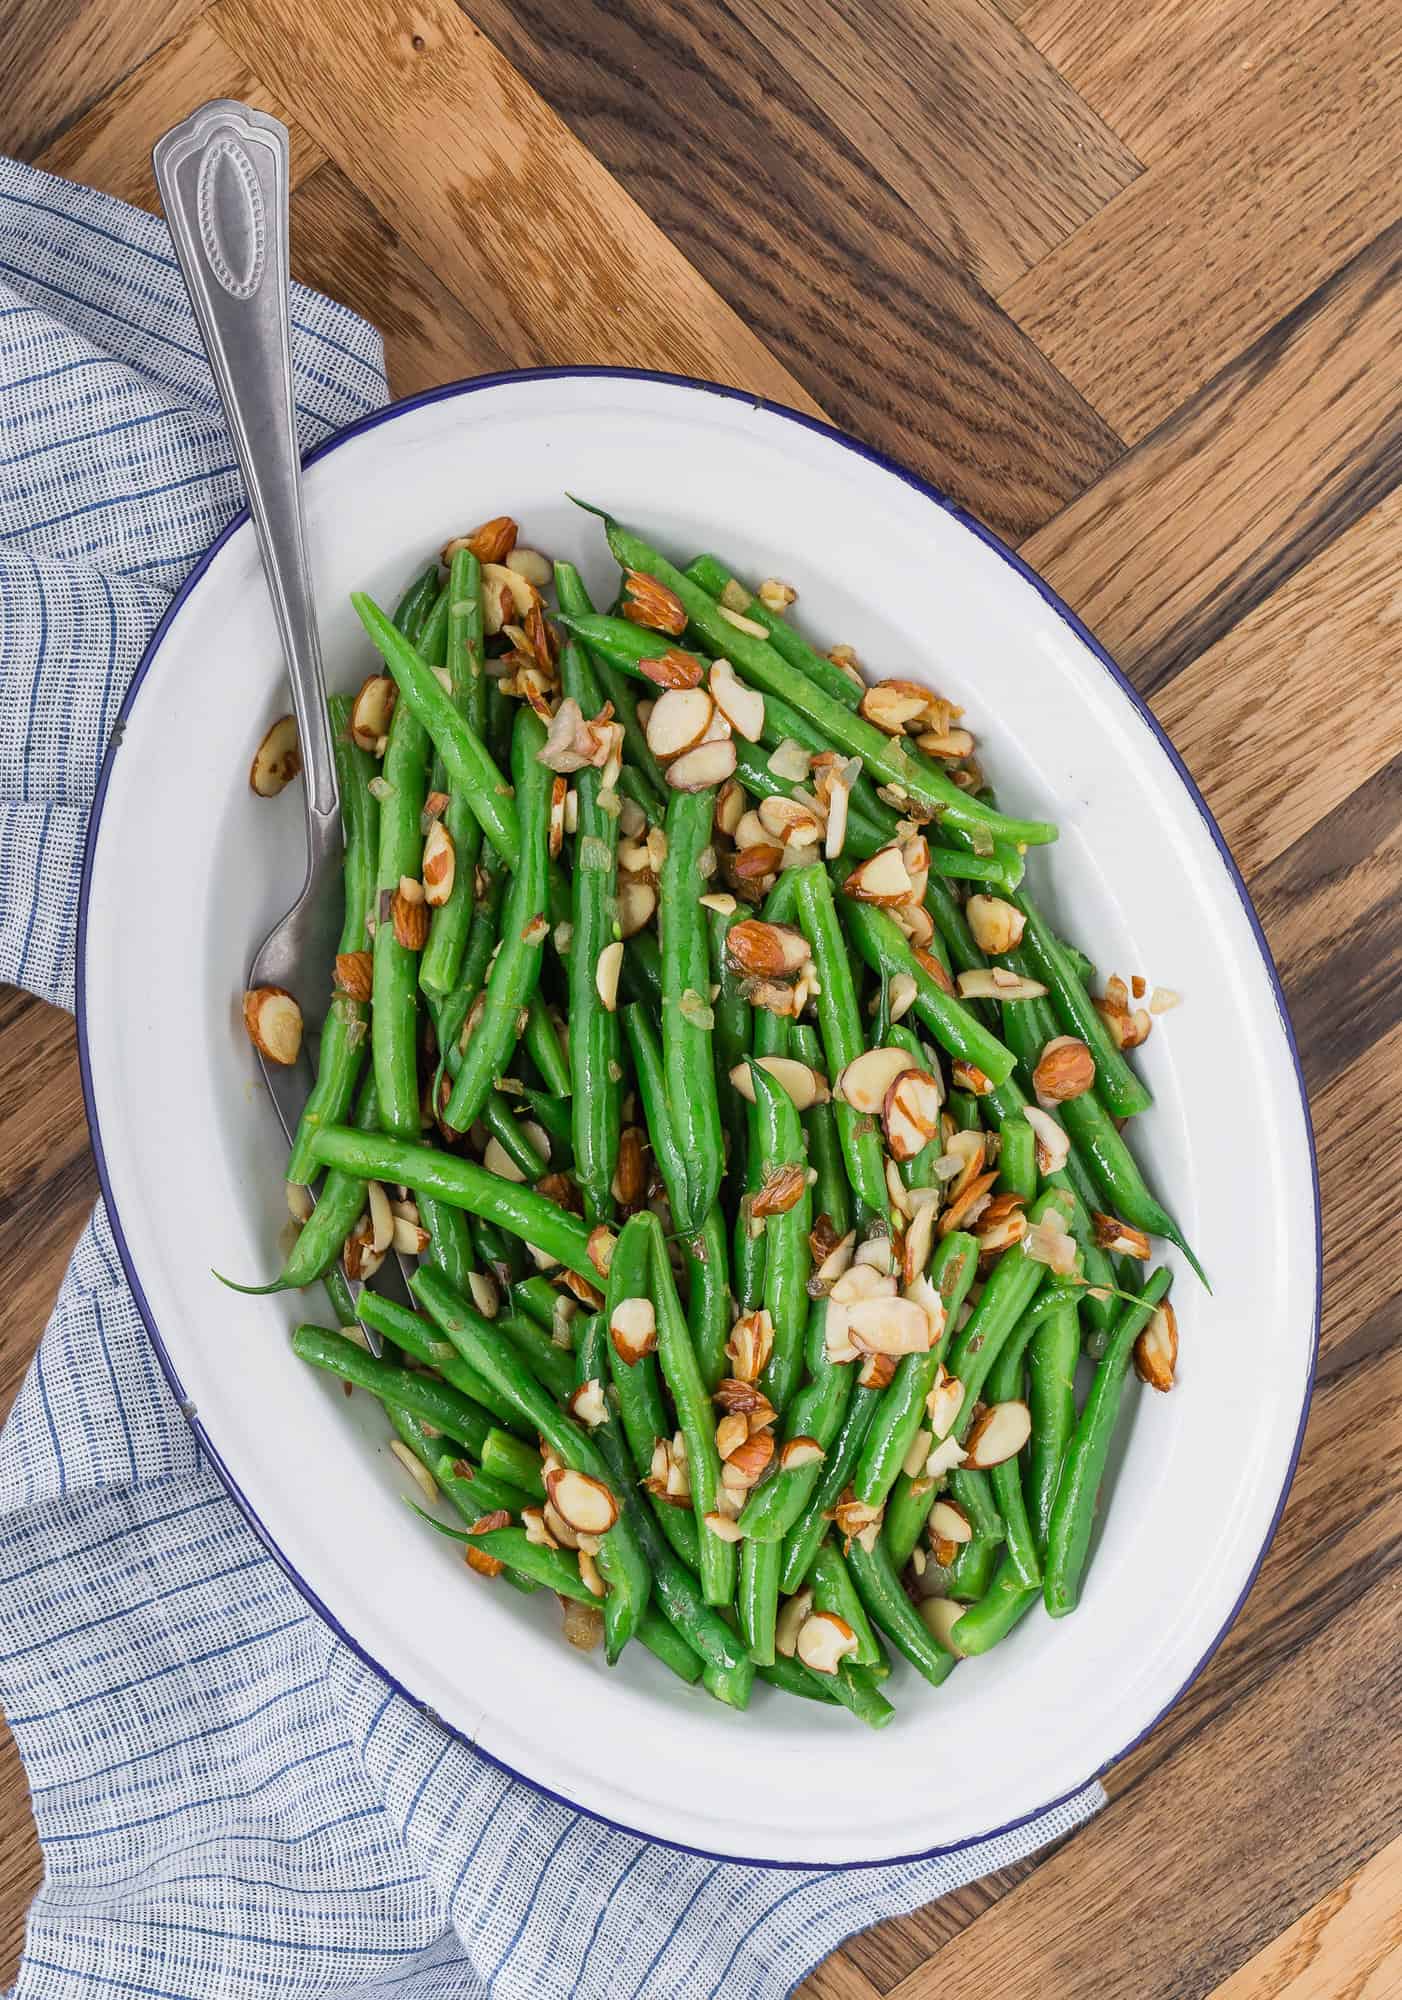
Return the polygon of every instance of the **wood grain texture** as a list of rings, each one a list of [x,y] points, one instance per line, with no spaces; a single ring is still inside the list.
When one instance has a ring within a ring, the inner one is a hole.
[[[903,201],[920,224],[946,245],[981,284],[997,294],[1092,217],[1137,176],[1140,163],[1105,124],[1087,113],[1086,103],[987,0],[948,0],[935,12],[915,12],[900,0],[737,0],[731,10]]]
[[[478,0],[473,11],[484,27],[748,322],[838,423],[911,465],[1014,540],[1049,517],[1119,455],[1120,443],[869,166],[840,123],[831,122],[729,10],[701,0],[580,0],[565,13],[555,0]]]
[[[39,155],[36,164],[61,176],[99,186],[125,200],[154,211],[159,205],[150,158],[153,144],[169,126],[171,103],[195,105],[219,97],[237,99],[281,118],[289,127],[291,143],[290,178],[294,189],[326,157],[289,112],[215,33],[205,16],[158,49]]]
[[[1149,1737],[1108,1775],[1111,1809],[1067,1842],[851,1941],[806,1983],[806,2000],[935,2000],[966,1991],[1126,2000],[1393,2000],[1402,1993],[1402,1769],[1395,1753],[1402,1538],[1402,1045],[1402,718],[1396,695],[1402,605],[1402,198],[1395,190],[1402,15],[1353,0],[1152,0],[1112,10],[1081,0],[680,0],[250,0],[0,0],[6,64],[0,144],[148,204],[150,143],[205,95],[229,92],[293,116],[295,271],[380,324],[397,393],[476,371],[547,361],[612,360],[713,374],[828,415],[944,486],[1015,542],[1115,650],[1178,741],[1244,864],[1287,987],[1312,1096],[1325,1216],[1325,1303],[1318,1382],[1295,1486],[1253,1591],[1212,1663]],[[68,1020],[0,990],[0,1411],[16,1390],[95,1192]],[[10,1977],[38,1864],[21,1772],[0,1739],[0,1985]]]
[[[1221,117],[1194,123],[1179,144],[1088,224],[1001,295],[1010,313],[1115,428],[1131,443],[1141,438],[1307,293],[1355,255],[1397,215],[1395,164],[1402,151],[1402,14],[1359,0],[1339,0],[1316,15],[1299,37],[1233,90]]]

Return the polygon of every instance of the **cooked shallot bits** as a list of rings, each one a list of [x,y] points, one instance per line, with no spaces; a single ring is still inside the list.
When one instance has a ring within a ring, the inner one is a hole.
[[[796,585],[771,575],[749,586],[710,555],[679,568],[633,531],[604,522],[619,574],[616,617],[595,614],[578,571],[530,547],[511,513],[451,536],[388,620],[367,598],[354,601],[379,656],[332,705],[346,835],[346,908],[312,1098],[289,1163],[286,1205],[300,1231],[274,1289],[328,1279],[337,1331],[300,1327],[295,1352],[385,1404],[394,1434],[390,1461],[480,1580],[545,1585],[565,1606],[565,1639],[614,1661],[637,1641],[710,1696],[743,1709],[758,1675],[821,1689],[869,1727],[892,1719],[884,1681],[892,1647],[932,1686],[1006,1632],[1039,1596],[1056,1616],[1077,1602],[1104,1458],[1129,1379],[1172,1389],[1179,1332],[1153,1239],[1187,1245],[1137,1169],[1122,1124],[1151,1100],[1128,1056],[1179,998],[1138,973],[1099,981],[1026,895],[1023,857],[1056,830],[991,802],[968,715],[902,661],[868,678],[850,644],[822,647],[798,629]],[[243,996],[246,1031],[266,1061],[297,1062],[303,1041],[300,997],[266,985]],[[282,717],[255,748],[249,783],[270,798],[300,774],[295,725]],[[391,1256],[405,1264],[415,1311],[344,1287],[372,1282]],[[368,1353],[355,1310],[401,1360]]]

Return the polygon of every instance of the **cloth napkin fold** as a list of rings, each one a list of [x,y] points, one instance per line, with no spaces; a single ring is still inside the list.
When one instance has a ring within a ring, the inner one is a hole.
[[[1095,1784],[1036,1822],[971,1848],[902,1867],[776,1870],[707,1860],[635,1837],[544,1797],[446,1735],[342,1647],[281,1572],[209,1468],[156,1366],[100,1205],[79,1243],[51,1321],[0,1444],[0,1692],[28,1774],[46,1864],[13,2000],[128,1994],[166,2000],[292,2000],[304,1995],[564,2000],[564,1996],[782,1996],[852,1931],[928,1900],[1071,1831],[1103,1802]],[[83,835],[101,757],[121,698],[169,594],[242,501],[239,476],[162,222],[106,197],[0,159],[0,977],[71,1008]],[[380,338],[343,308],[299,288],[293,310],[297,409],[304,448],[387,398]]]

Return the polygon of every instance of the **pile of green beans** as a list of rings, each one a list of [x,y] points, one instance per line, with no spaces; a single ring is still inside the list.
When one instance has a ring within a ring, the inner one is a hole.
[[[1085,1587],[1102,1476],[1131,1375],[1170,1388],[1178,1336],[1151,1237],[1197,1260],[1136,1164],[1124,1124],[1153,1105],[1085,955],[1053,929],[1022,883],[1026,851],[1055,840],[1055,826],[997,808],[945,702],[892,719],[911,682],[868,684],[796,628],[785,585],[745,585],[718,556],[678,563],[606,516],[618,616],[596,614],[578,569],[514,547],[514,524],[496,519],[415,577],[391,618],[361,593],[352,599],[375,651],[360,695],[330,701],[346,841],[344,928],[314,1082],[286,1170],[299,1235],[267,1292],[324,1282],[332,1325],[297,1324],[296,1356],[379,1403],[414,1504],[478,1575],[565,1601],[574,1643],[596,1636],[610,1665],[637,1645],[702,1696],[744,1709],[758,1683],[886,1727],[894,1653],[934,1688],[1041,1604],[1055,1618],[1073,1611]],[[390,1254],[400,1256],[410,1304],[372,1288]],[[675,711],[699,719],[688,743],[660,726]],[[683,778],[687,754],[709,744],[704,782]]]

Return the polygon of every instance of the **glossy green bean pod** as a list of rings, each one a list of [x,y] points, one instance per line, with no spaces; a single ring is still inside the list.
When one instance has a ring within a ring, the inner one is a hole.
[[[869,1428],[853,1480],[856,1497],[868,1505],[882,1506],[900,1474],[903,1462],[926,1418],[926,1401],[934,1384],[955,1320],[978,1270],[979,1247],[974,1236],[955,1230],[943,1239],[935,1254],[928,1277],[946,1307],[946,1332],[929,1352],[902,1356]]]
[[[812,1204],[814,1216],[825,1215],[839,1239],[851,1228],[851,1195],[842,1156],[834,1107],[829,1097],[814,1103],[802,1116],[809,1163],[817,1177],[813,1185]],[[824,1054],[816,1029],[803,1023],[793,1023],[789,1034],[790,1053],[822,1076],[824,1072]]]
[[[764,626],[776,651],[807,678],[847,708],[855,711],[863,695],[863,685],[850,679],[840,666],[814,649],[757,595],[750,592],[716,556],[703,553],[688,564],[684,573],[717,601],[725,592],[743,591],[746,602],[730,607]]]
[[[1077,1421],[1075,1373],[1081,1342],[1081,1332],[1075,1299],[1063,1301],[1047,1314],[1032,1336],[1028,1347],[1028,1401],[1032,1424],[1025,1478],[1027,1503],[1034,1536],[1040,1550],[1045,1550],[1051,1514],[1064,1456]],[[1044,1287],[1044,1296],[1053,1289]]]
[[[810,1437],[826,1455],[841,1426],[855,1379],[855,1364],[832,1362],[826,1351],[827,1299],[822,1297],[811,1304],[806,1335],[806,1379],[790,1403],[784,1416],[784,1442]],[[786,1468],[781,1465],[749,1495],[740,1518],[741,1530],[749,1539],[782,1542],[807,1505],[822,1474],[824,1458]]]
[[[661,868],[658,913],[662,975],[661,1039],[667,1101],[685,1163],[688,1198],[674,1219],[683,1232],[695,1234],[715,1204],[724,1166],[722,1132],[714,1059],[709,996],[710,978],[705,915],[697,900],[701,856],[711,845],[714,795],[710,789],[694,793],[672,790],[666,817],[667,852]]]
[[[1029,1203],[1035,1198],[1038,1182],[1035,1136],[1028,1121],[1021,1116],[1003,1121],[1001,1128],[1001,1144],[998,1161],[998,1189],[1020,1196]]]
[[[799,922],[811,950],[820,985],[818,1009],[828,1077],[834,1083],[844,1067],[864,1051],[866,1045],[856,987],[827,872],[820,864],[792,871]],[[844,1102],[834,1100],[835,1117],[849,1182],[857,1198],[859,1223],[889,1217],[882,1142],[871,1121]]]
[[[847,1555],[848,1572],[870,1617],[931,1686],[941,1686],[957,1662],[954,1655],[939,1645],[904,1592],[883,1538],[878,1538],[870,1551],[854,1539]]]
[[[1064,1031],[1078,1037],[1089,1046],[1096,1065],[1095,1095],[1113,1117],[1126,1118],[1151,1107],[1153,1094],[1129,1064],[1087,990],[1075,963],[1069,958],[1058,937],[1025,893],[1020,892],[1011,899],[1026,919],[1019,950],[1036,976],[1048,985],[1052,1005]]]
[[[1010,1555],[1004,1554],[986,1589],[954,1623],[950,1631],[950,1643],[961,1657],[984,1653],[1006,1636],[1041,1596],[1040,1587],[1024,1585]]]
[[[424,842],[421,820],[427,789],[429,738],[407,704],[399,703],[391,720],[381,773],[387,790],[381,797],[370,1028],[371,1051],[383,1129],[404,1138],[418,1138],[422,1126],[417,1064],[418,954],[399,940],[391,910],[403,878],[418,883]]]
[[[741,978],[726,953],[725,944],[730,928],[746,916],[745,907],[737,905],[728,912],[709,909],[706,913],[711,984],[717,991],[711,1003],[714,1017],[713,1044],[721,1118],[727,1146],[727,1173],[733,1176],[740,1172],[746,1155],[747,1107],[731,1079],[731,1073],[749,1052],[751,1007],[743,992]]]
[[[327,1173],[312,1215],[296,1237],[278,1277],[265,1286],[250,1287],[220,1278],[228,1288],[253,1297],[306,1287],[323,1276],[338,1259],[366,1204],[365,1179],[376,1177],[335,1171]],[[366,1076],[357,1098],[353,1126],[318,1127],[311,1136],[313,1156],[318,1167],[328,1163],[317,1147],[329,1131],[377,1137],[380,1130],[379,1100],[372,1068]]]
[[[782,1593],[790,1596],[802,1587],[817,1548],[827,1531],[831,1514],[850,1480],[882,1391],[864,1387],[853,1381],[842,1420],[822,1465],[819,1477],[805,1505],[784,1538],[780,1585]]]
[[[514,1406],[468,1365],[428,1321],[404,1305],[366,1287],[360,1298],[360,1318],[366,1326],[371,1327],[405,1354],[441,1374],[444,1380],[485,1409],[497,1424],[526,1437],[528,1431]]]
[[[746,1539],[740,1543],[736,1597],[736,1604],[741,1632],[745,1639],[750,1659],[758,1666],[771,1665],[775,1657],[775,1636],[782,1552],[780,1543]]]
[[[632,1461],[634,1479],[642,1481],[650,1475],[655,1444],[672,1435],[662,1397],[656,1352],[648,1352],[636,1361],[625,1359],[608,1332],[609,1321],[624,1298],[651,1297],[651,1236],[636,1215],[625,1224],[616,1242],[607,1281],[602,1349],[615,1392],[619,1419]],[[693,1512],[654,1495],[653,1506],[662,1533],[680,1559],[695,1573],[699,1568],[699,1528]]]
[[[801,1191],[790,1207],[763,1218],[765,1245],[762,1303],[770,1318],[773,1337],[771,1356],[761,1376],[761,1386],[776,1410],[782,1413],[796,1389],[802,1368],[804,1333],[808,1317],[807,1282],[812,1265],[808,1242],[812,1221],[811,1191],[806,1181],[807,1155],[799,1112],[784,1086],[752,1061],[750,1071],[756,1102],[756,1130],[761,1177],[761,1194],[779,1175],[801,1176]]]
[[[459,980],[473,914],[474,876],[482,845],[482,828],[469,798],[451,789],[441,820],[454,852],[454,878],[448,900],[433,910],[428,938],[419,966],[419,982],[426,994],[442,997],[453,991]],[[465,547],[453,556],[449,579],[445,660],[450,699],[480,740],[486,724],[486,697],[480,593],[480,563]]]
[[[337,1332],[304,1323],[295,1329],[291,1346],[299,1359],[368,1391],[380,1400],[406,1409],[476,1453],[492,1425],[487,1413],[452,1386],[371,1356],[365,1349]]]
[[[993,1494],[1003,1520],[1006,1556],[1012,1563],[1021,1582],[1028,1587],[1041,1586],[1041,1571],[1036,1534],[1029,1518],[1024,1492],[1021,1455],[1016,1455],[990,1468],[989,1476]],[[1024,1385],[1025,1349],[1031,1337],[1019,1326],[1002,1351],[987,1378],[986,1392],[988,1403],[995,1404],[1021,1398]]]
[[[858,1639],[857,1651],[850,1657],[857,1666],[878,1667],[884,1664],[884,1656],[864,1604],[837,1543],[830,1536],[821,1543],[810,1566],[807,1582],[813,1591],[814,1611],[834,1613],[850,1625]]]
[[[838,905],[844,931],[873,972],[889,978],[903,972],[915,980],[915,1010],[933,1037],[950,1056],[975,1066],[996,1085],[1010,1076],[1015,1062],[1011,1051],[978,1020],[964,1003],[946,991],[918,960],[903,932],[886,911],[843,895]]]

